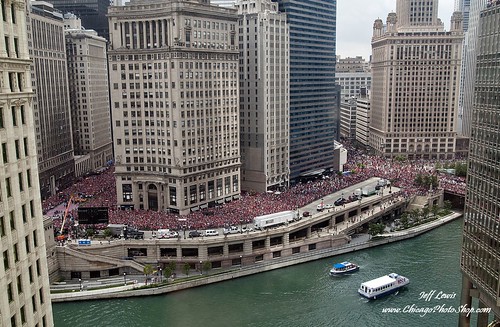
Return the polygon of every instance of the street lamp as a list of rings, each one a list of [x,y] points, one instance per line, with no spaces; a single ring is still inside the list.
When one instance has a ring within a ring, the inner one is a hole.
[[[163,277],[162,272],[162,268],[159,269],[160,273],[160,284],[162,281]]]
[[[80,277],[79,279],[79,286],[81,292],[82,290],[82,281]]]
[[[239,256],[240,260],[240,269],[242,269],[242,256],[241,255]]]
[[[125,287],[126,285],[126,272],[123,272],[124,282]]]
[[[183,225],[183,229],[184,239],[186,239],[186,225]]]
[[[242,233],[242,227],[243,219],[240,219],[240,231],[238,232]]]
[[[200,275],[204,274],[203,273],[203,269],[202,262],[200,259]]]

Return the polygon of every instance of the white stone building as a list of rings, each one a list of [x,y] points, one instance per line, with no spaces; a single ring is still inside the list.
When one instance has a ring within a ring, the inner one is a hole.
[[[75,178],[75,169],[72,139],[71,112],[70,107],[66,51],[65,47],[63,15],[53,8],[53,4],[43,1],[30,1],[30,11],[27,18],[29,26],[28,35],[28,43],[32,65],[31,77],[33,90],[35,91],[33,106],[41,191],[43,198],[56,194],[58,190],[67,187],[73,183]]]
[[[0,266],[0,326],[53,326],[53,322],[42,213],[35,136],[35,128],[33,112],[33,93],[30,74],[31,62],[28,51],[27,22],[27,9],[25,1],[1,1],[0,35],[0,167],[0,250],[3,260]]]
[[[356,99],[356,126],[355,128],[356,134],[355,138],[358,143],[365,146],[368,146],[369,135],[370,117],[370,100],[369,96],[364,96]]]
[[[209,206],[223,203],[238,198],[240,194],[240,185],[238,51],[237,17],[236,10],[209,5],[207,1],[146,1],[136,0],[121,6],[111,6],[108,13],[110,37],[109,53],[110,82],[116,163],[117,199],[119,206],[139,209],[166,210],[183,214]]]
[[[262,192],[287,186],[289,181],[289,106],[289,32],[285,14],[278,13],[278,4],[267,0],[240,0],[235,4],[239,14],[240,86],[240,139],[242,162],[242,189]]]
[[[379,155],[390,156],[402,155],[410,158],[449,159],[455,157],[455,141],[457,130],[458,106],[461,66],[463,32],[461,13],[455,12],[452,17],[450,31],[445,31],[442,23],[437,17],[437,1],[398,0],[396,13],[389,13],[385,27],[379,18],[374,23],[372,43],[372,77],[371,114],[369,144]]]
[[[72,28],[65,28],[66,49],[68,64],[68,69],[73,137],[73,143],[75,156],[89,156],[90,163],[85,169],[75,169],[79,174],[98,169],[106,165],[113,157],[110,110],[109,105],[107,58],[106,51],[106,40],[98,35],[94,30],[86,30],[77,24]]]

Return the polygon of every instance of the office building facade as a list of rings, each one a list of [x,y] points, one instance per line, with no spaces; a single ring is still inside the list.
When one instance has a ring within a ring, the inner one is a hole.
[[[459,109],[458,124],[457,132],[459,137],[469,138],[471,134],[471,124],[474,96],[474,87],[476,64],[477,50],[478,28],[480,11],[485,7],[487,0],[460,0],[460,4],[458,10],[462,12],[464,16],[464,29],[465,35],[464,40],[462,66],[462,72]]]
[[[371,102],[369,96],[370,95],[366,95],[356,99],[356,124],[355,131],[356,135],[355,138],[357,143],[368,148],[369,144],[369,131],[371,112],[370,108],[371,106]]]
[[[49,0],[48,2],[52,3],[56,9],[63,13],[63,14],[72,13],[78,16],[82,21],[82,25],[86,28],[95,30],[99,35],[109,41],[109,28],[107,16],[108,8],[110,4],[110,0]]]
[[[240,148],[242,160],[242,190],[263,192],[288,186],[289,179],[289,33],[285,15],[278,13],[278,5],[268,0],[241,0],[236,3],[239,16],[239,33],[240,101]]]
[[[165,2],[132,1],[124,6],[109,8],[110,46],[108,53],[110,73],[112,113],[113,121],[118,205],[123,208],[132,207],[137,209],[166,210],[183,214],[238,198],[240,194],[239,110],[237,10],[210,5],[205,1],[182,1],[173,0]]]
[[[30,75],[31,61],[29,57],[27,32],[30,26],[26,23],[27,5],[24,1],[2,1],[0,36],[0,70],[2,77],[0,81],[0,141],[1,153],[0,176],[0,252],[3,258],[0,270],[0,326],[53,326],[52,312],[41,203],[38,175],[33,108],[33,94]]]
[[[500,315],[500,263],[499,259],[500,253],[500,204],[499,200],[500,188],[500,103],[498,95],[500,77],[498,68],[500,64],[500,3],[491,2],[480,12],[477,50],[478,48],[475,88],[474,105],[472,115],[471,134],[467,178],[467,190],[465,204],[461,267],[463,277],[461,303],[469,308],[473,305],[472,299],[478,300],[478,307],[491,308],[491,314],[483,313],[477,314],[476,326],[480,327],[488,325],[490,317],[497,317],[497,326]],[[472,316],[462,313],[460,316],[459,327],[470,326]]]
[[[370,146],[377,154],[390,157],[403,156],[413,159],[421,158],[428,159],[449,159],[454,157],[457,125],[457,117],[460,81],[463,33],[461,13],[455,12],[452,17],[450,31],[445,31],[442,23],[437,17],[437,1],[398,0],[396,13],[388,14],[386,26],[379,18],[374,23],[372,43],[372,88],[371,97]]]
[[[66,49],[68,64],[72,126],[74,151],[75,156],[87,156],[90,163],[88,171],[96,170],[104,166],[113,159],[113,153],[111,129],[111,122],[109,102],[106,40],[98,36],[96,31],[84,29],[76,24],[72,29],[65,29]]]
[[[31,78],[35,95],[33,103],[40,184],[43,198],[56,194],[58,190],[69,186],[74,180],[74,158],[72,142],[72,136],[71,115],[69,97],[69,90],[63,19],[62,14],[57,11],[47,2],[31,1],[31,9],[27,17],[30,28],[28,36],[30,56],[33,61],[33,66]]]
[[[353,97],[357,98],[363,95],[360,93],[364,90],[365,92],[371,88],[371,72],[368,63],[360,56],[352,58],[351,57],[343,58],[337,57],[336,71],[335,75],[337,83],[341,88],[341,100]]]
[[[340,132],[342,137],[349,139],[355,139],[356,133],[356,114],[357,102],[355,97],[348,98],[343,98],[341,104],[340,109],[340,113],[341,121],[340,123],[341,127]]]
[[[292,1],[278,0],[279,10],[287,15],[290,32],[290,178],[294,180],[299,179],[301,175],[319,173],[334,166],[334,141],[340,136],[340,109],[339,90],[336,86],[335,75],[336,53],[336,24],[337,0],[316,0]]]

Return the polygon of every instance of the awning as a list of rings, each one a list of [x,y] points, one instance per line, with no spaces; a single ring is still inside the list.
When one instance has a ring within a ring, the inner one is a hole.
[[[199,206],[201,207],[199,208],[203,209],[208,208],[208,204],[203,204]]]
[[[235,195],[234,194],[233,199],[239,199],[240,197],[240,195]]]

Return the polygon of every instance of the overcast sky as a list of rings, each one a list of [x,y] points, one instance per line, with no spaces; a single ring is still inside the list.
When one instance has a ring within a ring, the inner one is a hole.
[[[350,57],[361,56],[368,61],[371,51],[371,40],[374,20],[380,17],[385,24],[388,13],[396,11],[396,0],[337,0],[337,42],[336,53],[342,57]],[[439,0],[438,16],[443,22],[446,30],[449,30],[451,16],[454,9],[454,0]]]

